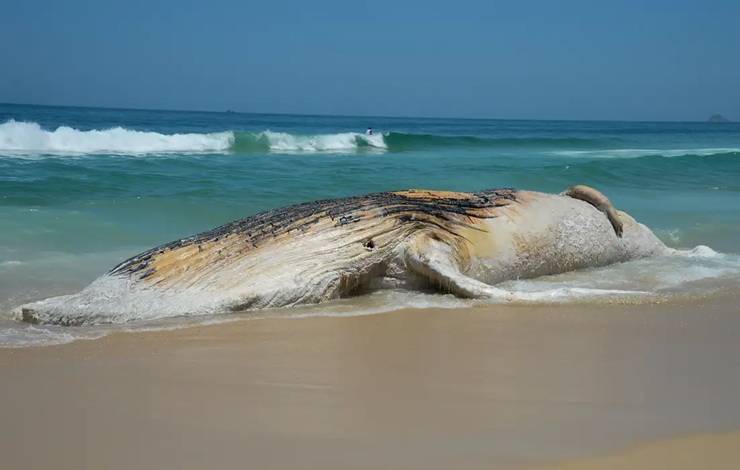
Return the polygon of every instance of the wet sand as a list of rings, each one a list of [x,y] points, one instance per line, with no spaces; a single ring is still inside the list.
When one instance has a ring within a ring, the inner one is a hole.
[[[101,339],[56,346],[0,350],[0,373],[3,395],[0,405],[0,457],[3,469],[276,468],[595,468],[682,468],[737,468],[740,462],[740,406],[740,308],[737,295],[726,294],[702,300],[645,305],[492,306],[455,310],[409,310],[371,316],[257,319],[171,331],[115,334]]]

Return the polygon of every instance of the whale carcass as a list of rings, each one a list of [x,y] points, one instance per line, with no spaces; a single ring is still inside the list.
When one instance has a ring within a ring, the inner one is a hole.
[[[462,297],[506,297],[506,291],[495,286],[502,281],[540,276],[605,265],[664,253],[667,249],[649,229],[624,212],[617,211],[603,194],[587,186],[575,186],[558,195],[511,189],[494,189],[471,193],[428,190],[408,190],[305,203],[261,213],[218,227],[209,231],[161,245],[123,261],[77,294],[51,298],[22,306],[19,314],[27,322],[66,324],[106,323],[148,318],[153,311],[159,316],[213,313],[314,303],[357,295],[379,289],[435,289]]]

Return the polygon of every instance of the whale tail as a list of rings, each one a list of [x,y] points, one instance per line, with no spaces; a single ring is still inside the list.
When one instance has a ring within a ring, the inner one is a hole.
[[[617,236],[621,238],[623,233],[623,223],[620,218],[618,213],[609,199],[602,193],[594,188],[584,185],[576,185],[569,188],[561,194],[589,203],[606,215],[612,226]]]

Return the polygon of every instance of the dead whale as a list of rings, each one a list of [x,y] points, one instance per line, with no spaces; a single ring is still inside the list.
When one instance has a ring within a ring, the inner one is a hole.
[[[19,307],[23,321],[69,325],[121,322],[148,317],[148,312],[169,316],[223,312],[314,303],[353,296],[379,289],[435,289],[468,298],[485,297],[507,299],[508,292],[495,286],[506,280],[548,275],[662,254],[667,249],[651,230],[615,208],[603,194],[588,186],[575,186],[558,195],[504,188],[471,193],[416,189],[305,203],[260,213],[196,235],[164,244],[125,260],[77,294],[51,298]]]

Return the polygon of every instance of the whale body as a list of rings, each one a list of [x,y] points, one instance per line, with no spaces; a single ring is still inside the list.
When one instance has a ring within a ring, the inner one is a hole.
[[[19,308],[23,321],[69,325],[120,322],[151,317],[214,313],[315,303],[354,296],[380,289],[433,289],[468,298],[492,297],[506,299],[508,293],[495,285],[506,280],[543,276],[663,254],[667,249],[651,230],[615,208],[604,195],[592,188],[578,185],[559,195],[505,188],[469,193],[416,189],[305,203],[254,215],[196,235],[164,244],[125,260],[78,293],[30,303]]]

